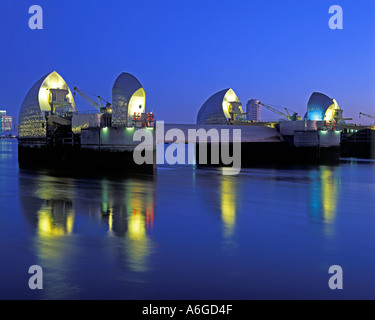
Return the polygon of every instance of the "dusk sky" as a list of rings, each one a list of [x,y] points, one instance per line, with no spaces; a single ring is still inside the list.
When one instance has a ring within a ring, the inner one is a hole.
[[[319,91],[335,99],[344,111],[344,117],[352,117],[357,123],[359,111],[375,115],[375,1],[332,0],[238,1],[177,0],[159,1],[108,1],[40,0],[28,1],[0,0],[0,50],[1,90],[0,109],[7,109],[9,115],[17,116],[22,102],[27,92],[36,81],[49,72],[55,70],[61,75],[72,89],[76,86],[111,100],[111,90],[116,77],[122,72],[129,72],[138,78],[146,92],[146,110],[154,111],[157,120],[163,120],[170,123],[195,123],[197,112],[206,99],[219,90],[232,87],[244,106],[250,98],[257,98],[263,102],[295,110],[302,116],[305,112],[308,99],[312,92]],[[27,22],[31,16],[28,12],[30,5],[40,5],[43,9],[43,30],[30,30]],[[328,25],[330,6],[335,4],[343,7],[343,30],[331,30]],[[75,97],[77,109],[86,110],[91,107],[80,97]],[[272,118],[276,115],[264,113],[264,118]],[[371,120],[360,120],[367,123]]]

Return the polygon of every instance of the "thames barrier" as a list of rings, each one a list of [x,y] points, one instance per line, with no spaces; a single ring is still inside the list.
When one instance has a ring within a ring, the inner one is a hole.
[[[146,93],[138,79],[129,73],[121,73],[116,79],[112,88],[112,103],[106,101],[99,96],[94,100],[82,90],[75,87],[73,92],[58,72],[54,71],[44,76],[33,85],[24,99],[19,114],[19,164],[21,168],[46,167],[77,170],[88,170],[94,172],[132,172],[136,171],[154,173],[158,165],[157,144],[194,144],[195,160],[196,165],[229,165],[222,159],[214,160],[213,155],[221,150],[226,143],[230,151],[234,153],[235,143],[239,144],[241,166],[266,165],[315,164],[339,162],[340,156],[358,156],[374,158],[374,127],[348,124],[343,116],[343,111],[335,100],[320,92],[313,92],[308,102],[305,115],[301,118],[297,113],[285,115],[285,121],[263,122],[249,117],[262,107],[274,109],[256,99],[250,100],[245,113],[239,99],[231,88],[222,90],[210,96],[198,111],[196,124],[168,124],[158,125],[154,113],[146,111]],[[143,163],[134,163],[134,152],[143,140],[151,141],[142,150],[152,155]],[[77,93],[96,108],[96,112],[82,112],[77,109],[74,97]],[[221,136],[213,133],[228,129],[228,137],[223,140]],[[134,139],[141,131],[143,139]],[[191,130],[198,134],[191,136]],[[202,160],[202,153],[208,156]],[[240,135],[235,139],[236,131]]]

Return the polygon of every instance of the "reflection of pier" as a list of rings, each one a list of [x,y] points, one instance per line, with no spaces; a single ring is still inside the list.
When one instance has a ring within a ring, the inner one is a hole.
[[[124,239],[124,248],[130,268],[134,271],[143,271],[147,269],[147,258],[150,253],[151,241],[147,235],[147,231],[152,229],[154,224],[154,188],[152,179],[146,180],[128,179],[123,182],[120,188],[116,185],[110,184],[107,179],[102,181],[103,207],[106,211],[102,210],[102,219],[106,220],[111,234]]]
[[[74,218],[74,213],[71,201],[53,200],[46,200],[45,204],[43,204],[37,214],[38,216],[38,221],[37,228],[38,232],[41,237],[49,237],[62,236],[71,234],[73,230]]]
[[[338,173],[339,167],[334,167],[322,166],[319,171],[312,171],[311,177],[313,180],[310,201],[310,214],[313,221],[319,222],[323,222],[326,226],[325,230],[328,236],[332,231],[330,228],[335,219],[336,215],[338,200],[338,190],[340,182]]]
[[[143,271],[147,269],[147,260],[151,252],[152,242],[148,235],[154,225],[154,181],[150,178],[145,180],[134,178],[121,181],[97,180],[90,181],[89,188],[80,186],[86,181],[77,181],[71,178],[55,177],[34,174],[36,175],[22,175],[19,180],[20,190],[20,200],[23,212],[28,220],[35,230],[36,234],[35,239],[39,257],[45,265],[57,270],[63,267],[62,263],[76,250],[68,245],[73,240],[67,240],[70,237],[83,231],[86,223],[98,222],[98,229],[105,225],[108,231],[108,239],[115,239],[118,248],[122,247],[120,253],[126,261],[126,265],[133,271]]]
[[[59,237],[71,234],[73,230],[75,216],[75,212],[73,206],[73,192],[72,187],[73,179],[64,178],[64,183],[59,183],[57,179],[41,175],[33,175],[31,176],[21,176],[19,180],[21,205],[27,218],[34,227],[38,235],[43,238],[48,238]]]
[[[221,187],[220,191],[221,199],[221,213],[224,229],[224,236],[227,238],[231,237],[234,233],[236,218],[236,204],[237,198],[236,196],[237,192],[233,185],[235,185],[233,177],[223,176],[221,180]]]
[[[222,237],[226,240],[230,240],[235,236],[236,232],[237,214],[239,210],[239,204],[241,201],[241,180],[236,176],[223,175],[219,174],[215,174],[207,179],[200,180],[200,183],[203,184],[203,190],[202,199],[211,199],[207,204],[215,214],[222,227]]]

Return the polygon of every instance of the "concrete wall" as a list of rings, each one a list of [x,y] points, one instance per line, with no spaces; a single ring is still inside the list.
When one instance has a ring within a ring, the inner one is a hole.
[[[341,139],[341,133],[340,131],[330,130],[328,131],[319,131],[319,135],[320,147],[337,147],[340,145]]]
[[[294,131],[294,146],[299,147],[316,147],[320,144],[319,143],[318,131]]]
[[[281,135],[290,136],[294,134],[294,131],[311,131],[320,129],[323,125],[323,121],[282,121],[284,122],[280,122],[280,131]]]
[[[241,129],[241,142],[281,142],[285,140],[282,137],[279,132],[274,129],[269,127],[246,125],[206,125],[184,124],[164,124],[164,136],[162,130],[160,130],[159,123],[157,123],[157,132],[156,130],[157,143],[167,142],[166,143],[174,142],[169,139],[164,139],[165,135],[167,131],[172,129],[176,129],[180,130],[183,134],[185,138],[185,143],[194,143],[197,141],[191,137],[189,140],[189,134],[188,130],[191,129],[197,130],[202,129],[206,131],[206,132],[211,129],[216,129],[219,133],[219,140],[221,131],[219,130],[225,129],[229,130],[229,135],[230,141],[228,142],[233,142],[233,129]],[[210,142],[220,142],[214,139]]]
[[[91,127],[99,127],[100,125],[101,119],[103,115],[98,113],[94,114],[77,114],[73,115],[72,122],[72,130],[74,134],[79,134],[81,131],[81,129],[85,129]]]
[[[128,151],[132,151],[135,147],[141,143],[141,141],[134,141],[133,137],[136,132],[141,133],[147,136],[147,140],[153,144],[153,148],[155,148],[154,128],[141,128],[137,129],[133,127],[129,128],[125,127],[109,127],[105,128],[91,128],[87,130],[81,130],[81,148],[83,149],[106,150],[114,152]]]
[[[294,145],[297,147],[314,147],[319,145],[321,148],[330,147],[340,147],[341,136],[340,131],[328,130],[330,131],[294,131]]]

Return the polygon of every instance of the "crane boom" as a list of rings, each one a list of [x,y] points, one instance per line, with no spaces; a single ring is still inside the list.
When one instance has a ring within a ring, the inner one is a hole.
[[[288,118],[287,115],[286,115],[280,111],[270,106],[266,105],[262,103],[260,103],[262,106],[271,111],[283,117]]]
[[[90,97],[87,93],[82,90],[80,90],[76,87],[74,87],[74,93],[76,93],[76,92],[83,98],[100,111],[107,109],[108,111],[111,105],[110,103],[101,97],[100,96],[96,96],[96,97],[98,100],[98,102],[97,102]],[[106,103],[104,106],[104,102]]]
[[[100,109],[100,107],[98,103],[96,102],[85,93],[77,88],[78,87],[74,87],[74,92],[76,92],[83,98],[93,106],[98,109]]]
[[[277,114],[282,117],[283,117],[289,120],[301,120],[301,116],[300,118],[296,112],[294,112],[294,114],[292,116],[290,115],[287,108],[284,108],[286,112],[286,114],[274,108],[269,105],[267,105],[263,103],[259,102],[260,105],[273,112]]]
[[[375,116],[374,116],[360,112],[359,115],[361,116],[362,115],[371,119],[374,119],[375,121]]]

